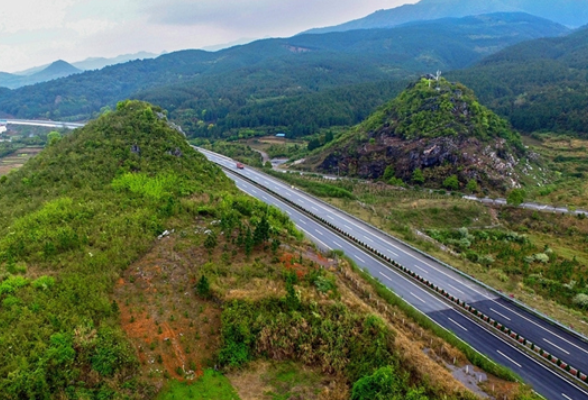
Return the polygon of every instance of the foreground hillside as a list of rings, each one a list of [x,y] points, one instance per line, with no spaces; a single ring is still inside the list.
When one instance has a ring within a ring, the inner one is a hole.
[[[586,104],[588,100],[588,85],[585,80],[588,70],[588,29],[584,28],[566,37],[534,40],[513,46],[485,59],[478,64],[466,70],[451,72],[451,79],[458,79],[473,88],[485,104],[499,114],[508,118],[514,127],[524,132],[543,131],[553,131],[586,137],[588,133],[588,114],[586,110]]]
[[[383,179],[391,183],[403,183],[424,184],[456,190],[467,186],[475,192],[478,188],[503,191],[521,184],[521,176],[518,171],[526,166],[525,153],[519,135],[511,130],[506,122],[478,103],[472,91],[460,84],[451,83],[442,78],[438,80],[424,78],[410,86],[396,98],[383,107],[365,121],[313,156],[307,158],[307,165],[315,166],[318,171],[371,179]]]

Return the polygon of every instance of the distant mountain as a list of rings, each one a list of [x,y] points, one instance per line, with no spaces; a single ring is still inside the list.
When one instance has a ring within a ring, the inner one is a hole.
[[[390,28],[411,22],[444,18],[455,18],[501,12],[522,12],[548,19],[569,27],[577,27],[588,24],[588,0],[483,0],[422,0],[417,3],[386,10],[380,10],[366,17],[331,27],[312,29],[303,33],[323,34],[322,33],[347,31],[358,29]]]
[[[37,83],[49,81],[60,78],[65,77],[82,72],[82,71],[70,64],[61,60],[59,60],[36,72],[29,75],[20,75],[4,73],[0,73],[0,87],[5,87],[11,89],[15,89],[23,86],[32,85]]]
[[[157,54],[146,52],[138,52],[140,53],[121,55],[116,57],[110,58],[105,58],[99,57],[91,58],[78,62],[71,63],[73,66],[81,70],[95,70],[104,68],[104,67],[127,62],[129,61],[138,60],[151,59],[160,56]]]
[[[448,76],[463,82],[476,90],[482,102],[501,115],[509,118],[514,127],[525,132],[531,132],[539,130],[561,132],[588,137],[588,111],[586,107],[588,103],[588,28],[584,28],[566,37],[539,39],[515,45],[486,58],[479,63],[465,70],[452,72]]]
[[[482,58],[514,43],[547,35],[556,36],[568,32],[567,28],[553,22],[523,14],[497,14],[486,16],[431,21],[393,29],[365,30],[319,35],[299,35],[291,38],[262,40],[213,53],[194,50],[171,53],[151,60],[133,61],[75,75],[62,80],[26,87],[0,96],[0,112],[24,118],[46,116],[57,119],[66,118],[73,120],[90,118],[104,106],[114,107],[117,101],[131,97],[142,99],[162,106],[193,135],[210,136],[229,134],[231,130],[269,126],[286,126],[288,134],[294,131],[311,133],[318,128],[347,122],[356,123],[355,118],[364,118],[371,110],[354,111],[354,106],[330,97],[344,92],[335,89],[354,85],[414,78],[425,72],[463,68],[473,64]],[[327,103],[334,106],[315,120],[300,116],[306,104],[323,104],[315,94],[331,90]],[[388,98],[396,89],[390,84],[381,86],[390,91],[379,93],[371,87],[349,96],[353,104],[375,104],[363,101],[367,92]],[[301,96],[313,96],[313,102],[302,101]],[[297,100],[282,108],[283,102]]]
[[[517,167],[524,156],[524,151],[519,134],[510,129],[507,122],[479,104],[473,92],[465,86],[429,76],[413,83],[397,97],[382,107],[358,126],[352,129],[313,155],[306,157],[306,165],[313,166],[317,171],[368,179],[384,179],[394,184],[402,182],[416,184],[426,183],[429,187],[441,187],[449,185],[449,177],[453,189],[465,188],[467,184],[491,191],[505,191],[521,182]]]

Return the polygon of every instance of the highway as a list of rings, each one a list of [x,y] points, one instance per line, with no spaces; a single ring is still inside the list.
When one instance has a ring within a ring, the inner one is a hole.
[[[55,128],[77,129],[84,126],[86,124],[82,123],[63,122],[44,120],[29,120],[9,119],[5,119],[6,125],[14,125],[37,126]]]
[[[509,326],[516,331],[555,354],[558,350],[564,360],[582,370],[588,359],[588,346],[573,335],[536,317],[441,265],[379,231],[269,176],[252,169],[236,170],[234,161],[223,156],[203,151],[209,159],[233,171],[228,174],[237,184],[240,189],[265,202],[276,206],[286,212],[303,232],[321,248],[342,250],[362,268],[367,268],[372,275],[378,278],[392,290],[443,327],[452,331],[459,337],[496,362],[511,368],[533,386],[537,392],[549,399],[588,399],[588,392],[567,381],[502,339],[487,331],[454,309],[452,304],[445,302],[421,285],[390,268],[378,259],[341,236],[262,189],[240,178],[238,174],[272,190],[310,212],[331,220],[341,229],[362,237],[371,247],[391,256],[399,263],[419,271],[426,278],[474,306]]]

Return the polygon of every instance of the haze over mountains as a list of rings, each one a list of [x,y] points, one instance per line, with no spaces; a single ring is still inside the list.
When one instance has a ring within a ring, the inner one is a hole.
[[[588,23],[588,0],[487,0],[483,1],[473,0],[422,0],[414,5],[405,5],[387,10],[380,10],[363,18],[355,20],[336,26],[312,29],[306,32],[315,34],[360,29],[388,28],[416,21],[461,17],[500,12],[522,12],[548,19],[570,27],[578,27]]]
[[[15,89],[20,87],[48,81],[68,76],[88,70],[94,70],[101,69],[107,66],[113,65],[139,59],[150,59],[160,56],[156,54],[145,52],[138,52],[140,53],[121,55],[113,58],[95,57],[86,59],[82,61],[71,63],[61,60],[56,61],[50,64],[31,68],[26,70],[14,73],[10,73],[0,72],[0,87],[5,87],[11,89]]]

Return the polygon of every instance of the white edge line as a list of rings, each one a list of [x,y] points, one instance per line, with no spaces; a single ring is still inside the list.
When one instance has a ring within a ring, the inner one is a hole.
[[[499,350],[497,350],[497,354],[498,353],[508,360],[512,363],[520,368],[522,368],[522,365],[518,363],[511,358],[506,355]]]

